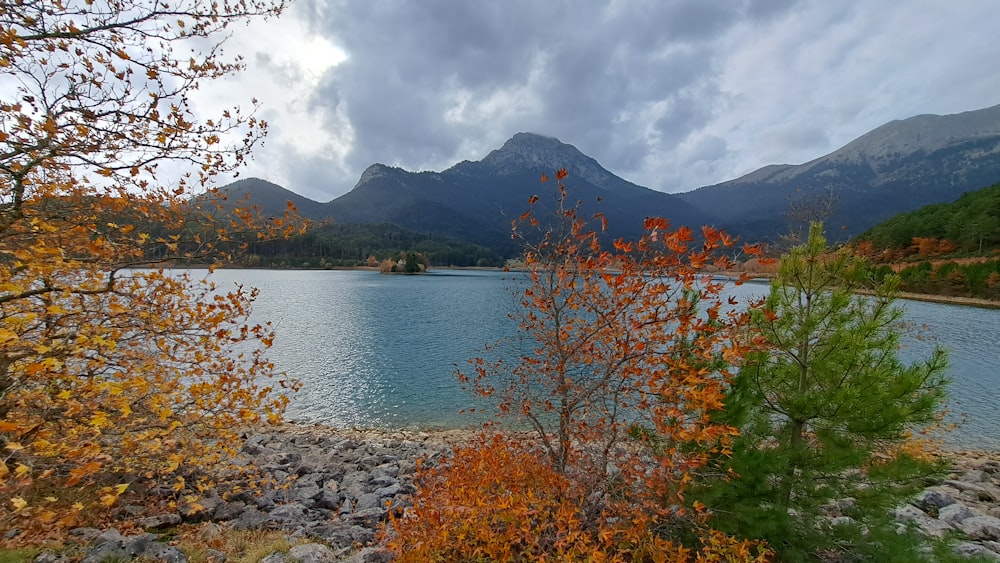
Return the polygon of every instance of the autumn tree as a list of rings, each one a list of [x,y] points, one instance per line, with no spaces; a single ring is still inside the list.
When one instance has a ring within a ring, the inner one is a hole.
[[[278,15],[284,1],[111,0],[0,2],[0,492],[0,521],[68,525],[94,500],[109,504],[136,478],[182,486],[185,474],[224,461],[231,452],[236,427],[280,414],[285,402],[271,365],[260,353],[272,339],[269,327],[245,324],[254,291],[241,288],[216,288],[186,274],[143,267],[181,259],[209,262],[226,259],[236,248],[232,234],[266,236],[290,228],[284,217],[264,226],[245,208],[226,218],[199,209],[190,199],[221,173],[235,170],[267,127],[254,116],[256,102],[203,120],[193,113],[189,96],[201,83],[238,72],[243,62],[223,57],[221,40],[228,27],[252,17]],[[58,499],[50,491],[86,490],[72,510],[56,510]]]
[[[828,251],[820,223],[812,223],[807,242],[785,255],[764,308],[752,312],[752,327],[764,338],[761,348],[750,354],[734,380],[725,410],[718,418],[741,428],[731,457],[723,458],[717,473],[731,478],[711,482],[696,495],[714,511],[713,522],[727,532],[767,540],[786,560],[804,560],[827,549],[851,552],[862,560],[889,560],[895,548],[915,554],[915,543],[898,535],[887,511],[924,484],[921,478],[932,469],[905,452],[909,435],[938,421],[945,388],[945,353],[938,348],[925,360],[908,365],[899,360],[902,309],[893,306],[898,278],[889,275],[884,282],[874,285],[866,262],[845,248]],[[825,515],[836,509],[848,518],[836,525]],[[871,290],[872,296],[855,294],[859,290]],[[862,525],[869,535],[857,534]]]
[[[507,556],[502,543],[525,547],[513,557],[568,557],[583,560],[694,560],[694,551],[673,541],[676,527],[698,527],[698,508],[684,501],[685,488],[708,453],[725,449],[735,429],[711,420],[711,413],[721,407],[731,361],[745,352],[737,338],[748,317],[746,309],[733,306],[723,295],[725,285],[704,272],[706,265],[729,266],[719,251],[735,243],[721,232],[705,227],[698,236],[688,228],[671,229],[665,219],[646,219],[644,236],[637,241],[616,240],[610,250],[602,246],[603,216],[583,217],[579,203],[572,204],[563,181],[567,171],[559,170],[553,206],[546,210],[537,196],[530,201],[532,207],[514,223],[514,235],[525,243],[519,324],[523,353],[494,362],[479,358],[459,378],[468,387],[496,402],[502,419],[513,418],[506,431],[528,428],[530,437],[520,441],[499,440],[494,447],[462,452],[439,473],[433,473],[419,496],[439,500],[444,490],[473,492],[480,499],[454,498],[455,508],[418,505],[413,519],[400,522],[398,533],[410,543],[432,542],[439,549],[481,545],[502,551],[434,551],[438,558]],[[736,560],[750,560],[760,554],[752,545],[721,539],[718,554],[732,546]],[[426,533],[436,525],[441,531],[431,539]],[[721,538],[705,531],[700,538]]]

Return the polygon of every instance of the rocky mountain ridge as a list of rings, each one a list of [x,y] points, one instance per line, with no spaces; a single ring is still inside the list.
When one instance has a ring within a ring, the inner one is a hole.
[[[416,231],[453,236],[481,244],[509,247],[510,219],[525,210],[529,196],[545,193],[537,178],[567,167],[572,198],[592,202],[598,198],[616,235],[634,236],[645,216],[666,216],[676,225],[714,224],[752,241],[772,241],[801,218],[789,217],[789,208],[827,205],[830,211],[826,220],[841,237],[857,234],[891,216],[929,204],[954,200],[966,192],[980,189],[1000,181],[1000,105],[950,116],[922,115],[886,123],[829,154],[799,165],[770,164],[740,178],[678,194],[667,194],[636,185],[604,169],[598,161],[556,138],[520,132],[478,161],[463,161],[441,172],[411,172],[377,163],[369,166],[351,191],[327,203],[315,202],[259,180],[244,180],[221,189],[234,199],[251,191],[251,199],[264,198],[267,206],[284,196],[294,201],[304,217],[347,223],[392,223]]]

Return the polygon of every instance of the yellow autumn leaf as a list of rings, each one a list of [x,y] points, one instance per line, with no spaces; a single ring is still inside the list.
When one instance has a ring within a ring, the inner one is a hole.
[[[18,497],[13,497],[11,500],[12,505],[14,506],[15,512],[19,512],[28,506],[28,502],[23,499],[24,498]]]
[[[109,507],[115,504],[117,500],[117,495],[107,494],[101,497],[100,501],[103,506]]]
[[[17,478],[22,478],[26,476],[30,471],[30,467],[27,466],[20,463],[19,462],[16,466],[14,473]]]
[[[128,489],[129,485],[130,484],[124,483],[123,484],[119,484],[114,487],[118,495],[122,494]]]
[[[9,450],[14,451],[19,451],[24,449],[24,448],[20,443],[16,442],[8,442],[5,447]]]

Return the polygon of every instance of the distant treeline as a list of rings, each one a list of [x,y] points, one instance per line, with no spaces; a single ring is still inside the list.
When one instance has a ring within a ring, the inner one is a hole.
[[[413,232],[391,224],[331,224],[314,227],[305,233],[288,239],[250,243],[248,265],[279,267],[346,267],[376,264],[388,258],[399,256],[401,252],[417,252],[427,258],[432,266],[483,267],[498,267],[504,264],[505,256],[493,249],[449,237]]]
[[[912,212],[900,214],[870,229],[858,237],[858,241],[868,241],[876,250],[889,249],[903,251],[917,247],[921,242],[933,239],[940,242],[954,254],[990,254],[994,248],[1000,248],[1000,183],[977,191],[966,193],[955,202],[929,205]]]

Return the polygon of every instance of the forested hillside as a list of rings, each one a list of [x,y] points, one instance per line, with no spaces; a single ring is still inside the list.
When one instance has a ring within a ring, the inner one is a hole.
[[[428,259],[432,266],[501,266],[505,256],[493,249],[445,236],[414,232],[391,224],[330,224],[314,227],[304,234],[285,240],[275,240],[251,244],[250,253],[253,257],[248,265],[282,267],[348,267],[368,264],[371,256],[377,261],[396,256],[401,252],[418,252]]]
[[[1000,182],[984,189],[966,193],[953,203],[947,203],[928,205],[915,211],[898,215],[866,231],[858,237],[859,241],[868,241],[878,250],[888,249],[901,250],[912,248],[918,254],[920,244],[939,244],[945,240],[942,250],[965,255],[989,253],[1000,246]]]
[[[857,244],[859,251],[872,257],[879,266],[879,277],[895,272],[901,277],[901,290],[911,292],[995,299],[1000,298],[1000,183],[984,189],[967,193],[953,203],[929,205],[912,212],[901,214],[870,229],[858,237]]]

